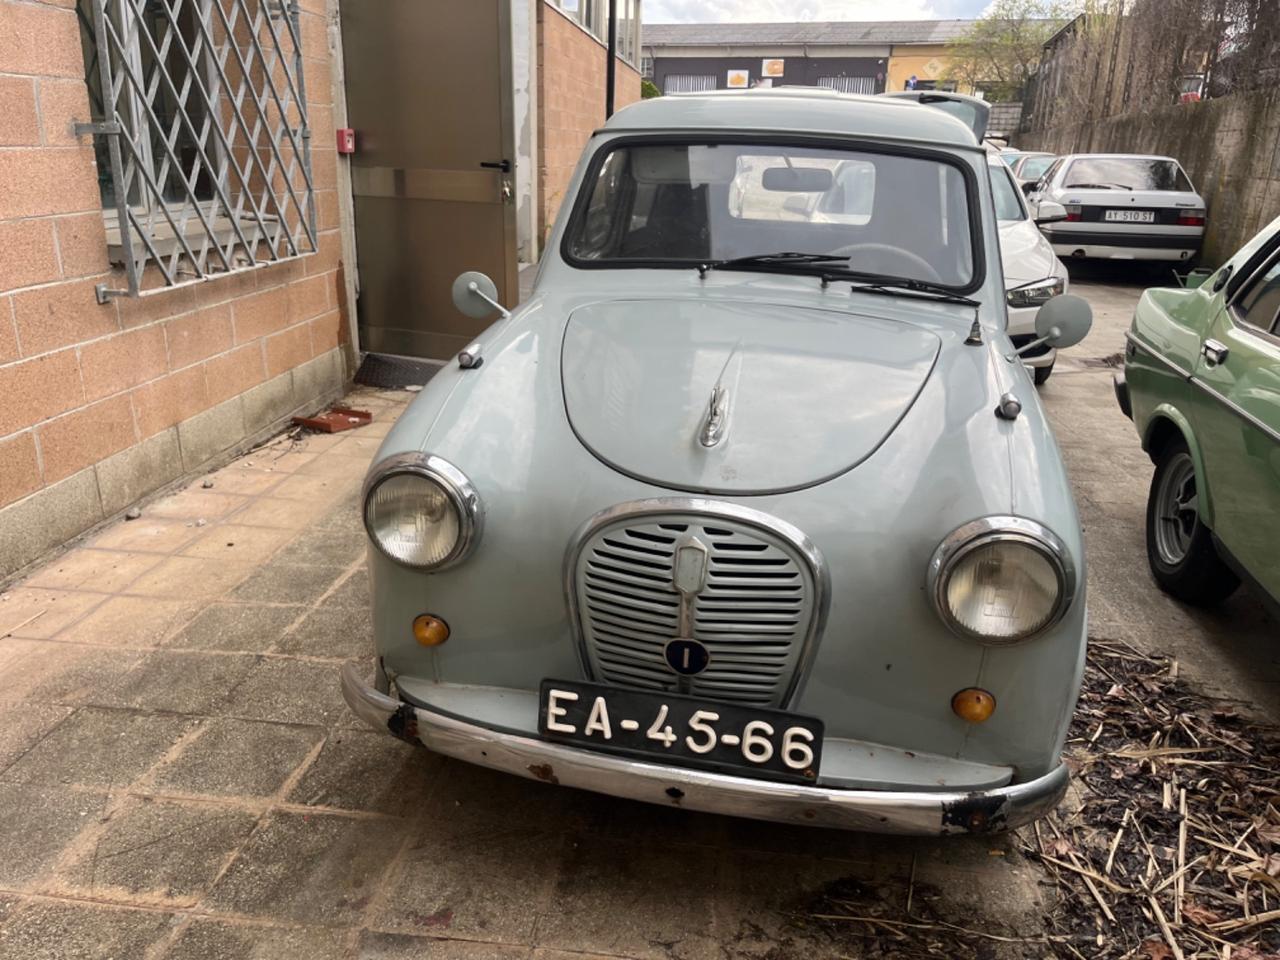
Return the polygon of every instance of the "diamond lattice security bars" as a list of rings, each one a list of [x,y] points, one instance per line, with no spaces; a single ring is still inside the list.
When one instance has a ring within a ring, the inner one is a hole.
[[[81,0],[91,22],[96,74],[88,77],[96,122],[78,125],[77,132],[94,133],[106,144],[97,154],[111,169],[103,189],[112,257],[125,267],[128,289],[98,288],[100,301],[116,295],[135,296],[316,252],[316,213],[311,166],[299,15],[296,3],[273,0]]]

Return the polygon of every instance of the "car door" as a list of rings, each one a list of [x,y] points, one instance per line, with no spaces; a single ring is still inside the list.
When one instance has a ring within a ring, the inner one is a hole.
[[[1196,387],[1193,411],[1196,435],[1202,451],[1215,535],[1246,570],[1274,597],[1280,600],[1280,252],[1275,252],[1240,286],[1211,324],[1203,341],[1192,380]]]

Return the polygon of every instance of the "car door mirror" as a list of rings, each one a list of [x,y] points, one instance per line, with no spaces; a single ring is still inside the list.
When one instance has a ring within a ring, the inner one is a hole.
[[[1035,339],[1005,357],[1010,361],[1023,354],[1045,345],[1059,350],[1076,345],[1086,337],[1092,326],[1092,312],[1089,303],[1079,296],[1064,294],[1049,299],[1038,311],[1035,320]]]
[[[452,299],[455,306],[461,313],[474,319],[487,319],[496,312],[505,318],[510,315],[498,300],[496,284],[486,275],[477,271],[468,271],[459,275],[452,285]]]
[[[1056,349],[1071,347],[1082,341],[1090,331],[1092,323],[1092,312],[1089,303],[1079,296],[1064,294],[1052,298],[1041,307],[1035,319],[1035,331],[1038,338],[1043,338],[1048,345]]]
[[[1043,224],[1066,220],[1068,215],[1064,206],[1056,202],[1046,200],[1040,202],[1037,207],[1035,218],[1036,224]]]

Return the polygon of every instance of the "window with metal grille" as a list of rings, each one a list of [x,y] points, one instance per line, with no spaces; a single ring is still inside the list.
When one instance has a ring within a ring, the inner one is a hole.
[[[663,94],[714,91],[717,87],[715,75],[669,75],[664,78]]]
[[[832,89],[846,93],[871,95],[875,93],[875,77],[851,77],[841,76],[839,77],[820,77],[817,86]]]
[[[316,251],[316,224],[298,8],[291,0],[77,0],[93,120],[77,130],[94,134],[110,259],[125,268],[127,289],[99,288],[99,299],[143,293],[274,263]]]

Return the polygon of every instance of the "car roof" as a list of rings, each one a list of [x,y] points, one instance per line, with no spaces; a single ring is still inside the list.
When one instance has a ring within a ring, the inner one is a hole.
[[[1111,159],[1132,159],[1155,160],[1178,162],[1175,158],[1169,156],[1129,153],[1082,153],[1065,155],[1061,159],[1070,160],[1094,158]]]
[[[616,112],[601,128],[606,132],[679,130],[716,131],[762,131],[833,134],[842,136],[927,142],[956,148],[981,149],[968,125],[943,111],[908,99],[847,94],[825,88],[805,87],[784,87],[667,95],[639,101]]]

